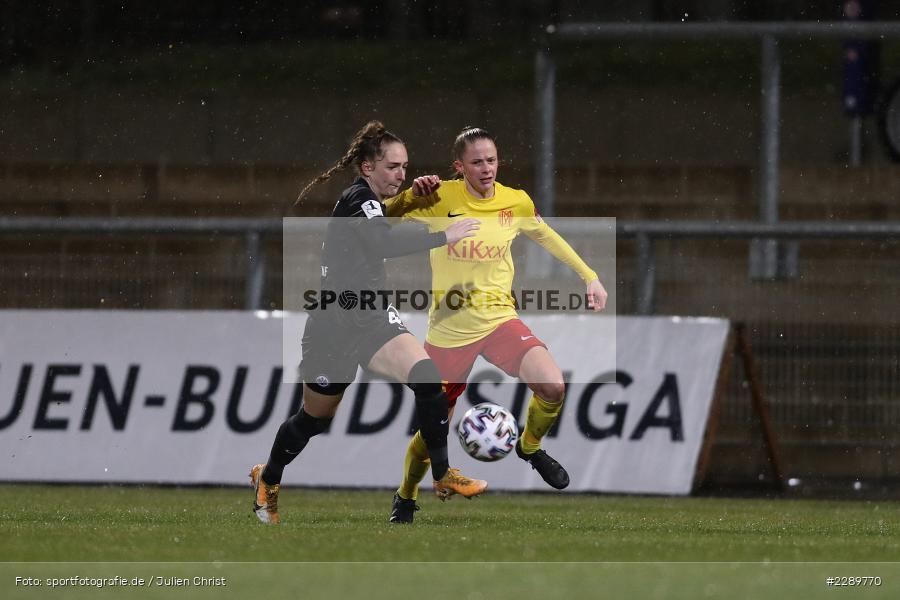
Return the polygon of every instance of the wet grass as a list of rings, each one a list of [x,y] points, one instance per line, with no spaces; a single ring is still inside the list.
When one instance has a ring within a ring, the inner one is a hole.
[[[431,497],[422,498],[414,526],[391,525],[386,521],[392,492],[286,489],[282,494],[282,526],[260,525],[250,511],[251,493],[248,489],[1,485],[0,496],[0,598],[248,598],[263,592],[267,600],[337,598],[395,599],[425,594],[433,600],[551,598],[716,598],[841,597],[894,598],[900,594],[900,504],[893,502],[831,501],[713,498],[622,497],[568,494],[489,494],[473,501],[455,500],[443,504]],[[869,577],[867,585],[836,591],[829,577]]]
[[[621,497],[566,494],[493,494],[471,501],[457,499],[443,504],[429,496],[421,499],[414,526],[398,526],[387,523],[391,492],[287,489],[282,493],[282,526],[262,527],[248,509],[252,494],[243,489],[41,486],[0,485],[0,547],[4,561],[598,561],[880,561],[900,558],[900,503],[872,502],[702,498]]]

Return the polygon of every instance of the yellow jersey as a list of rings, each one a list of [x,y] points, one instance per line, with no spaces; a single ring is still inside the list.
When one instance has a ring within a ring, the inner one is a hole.
[[[518,317],[512,293],[512,287],[515,271],[511,251],[511,243],[520,233],[524,233],[574,270],[587,283],[598,278],[596,274],[560,236],[539,216],[531,199],[525,191],[494,183],[494,195],[490,198],[480,198],[470,194],[462,180],[443,181],[435,193],[425,198],[414,197],[411,188],[385,202],[388,216],[425,222],[431,231],[443,231],[454,219],[475,218],[481,220],[476,236],[430,250],[433,295],[426,341],[436,346],[450,348],[462,346],[482,339],[504,322]]]

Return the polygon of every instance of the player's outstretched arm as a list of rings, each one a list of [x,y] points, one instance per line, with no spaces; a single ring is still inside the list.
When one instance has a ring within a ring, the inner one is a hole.
[[[548,225],[541,220],[536,220],[538,225],[523,230],[530,238],[543,247],[553,256],[568,266],[574,271],[586,282],[587,290],[588,307],[596,311],[604,310],[608,294],[596,274],[564,239]]]
[[[465,238],[474,237],[480,227],[480,220],[473,218],[467,218],[453,223],[445,229],[447,244],[453,244]]]
[[[384,201],[387,211],[386,215],[390,218],[398,218],[416,210],[428,209],[440,200],[436,193],[441,184],[441,178],[437,175],[426,175],[414,179],[411,187],[400,194]]]
[[[414,179],[412,187],[414,197],[423,201],[426,199],[419,197],[425,197],[435,193],[441,184],[441,178],[437,175],[426,175]]]
[[[556,258],[568,266],[574,271],[587,283],[598,280],[598,276],[584,261],[570,245],[554,230],[541,220],[537,227],[522,228],[522,231]]]
[[[473,237],[479,229],[480,221],[471,217],[453,223],[445,231],[427,232],[419,224],[403,223],[391,228],[386,218],[380,217],[361,221],[357,230],[368,252],[383,258],[402,256],[454,243],[464,238]]]

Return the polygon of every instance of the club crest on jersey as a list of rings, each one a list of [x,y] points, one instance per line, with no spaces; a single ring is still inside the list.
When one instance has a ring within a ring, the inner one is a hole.
[[[326,375],[322,374],[317,376],[315,380],[318,385],[322,387],[327,387],[330,383],[329,379]]]
[[[508,228],[512,227],[513,219],[513,214],[512,210],[505,209],[499,211],[498,215],[500,226],[504,228]]]
[[[380,203],[374,200],[369,200],[363,203],[362,203],[361,207],[367,219],[369,219],[383,215],[382,207]]]

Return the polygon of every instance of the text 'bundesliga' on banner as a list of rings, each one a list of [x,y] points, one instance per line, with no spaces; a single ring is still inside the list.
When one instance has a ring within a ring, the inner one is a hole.
[[[0,311],[0,450],[9,458],[0,478],[9,481],[211,483],[244,484],[246,466],[263,460],[276,430],[302,403],[302,385],[281,383],[297,367],[285,354],[286,340],[302,331],[306,315],[278,313],[109,311]],[[573,490],[651,493],[689,493],[729,324],[716,319],[618,318],[615,330],[619,338],[614,357],[570,343],[594,316],[537,315],[528,318],[530,329],[551,347],[568,383],[561,416],[544,443],[570,470]],[[396,485],[396,464],[374,457],[394,457],[400,461],[415,427],[412,392],[401,384],[361,375],[348,390],[329,430],[309,445],[298,465],[284,476],[287,485],[391,487]],[[460,407],[490,401],[507,407],[522,426],[531,390],[488,363],[477,362]],[[451,444],[451,463],[465,463],[467,474],[489,480],[493,489],[544,489],[541,481],[518,461],[477,464]],[[426,323],[425,315],[404,315],[404,322],[421,340]]]

